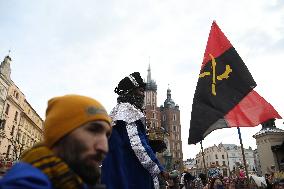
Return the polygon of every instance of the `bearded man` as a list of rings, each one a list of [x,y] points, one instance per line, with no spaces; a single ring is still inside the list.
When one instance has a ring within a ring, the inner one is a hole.
[[[31,149],[25,152],[22,156],[21,161],[13,166],[0,181],[0,188],[3,189],[54,189],[85,189],[90,188],[94,189],[101,188],[105,188],[97,184],[100,176],[100,167],[102,162],[108,151],[108,138],[111,133],[111,120],[103,106],[96,100],[88,97],[77,95],[66,95],[49,100],[46,112],[46,118],[44,123],[43,142],[35,146]]]

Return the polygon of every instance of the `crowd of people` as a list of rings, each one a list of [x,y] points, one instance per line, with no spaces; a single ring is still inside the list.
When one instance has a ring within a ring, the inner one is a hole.
[[[262,177],[258,177],[257,175],[253,174],[250,175],[250,179],[247,180],[246,175],[243,176],[232,172],[231,176],[227,177],[223,177],[221,173],[217,171],[213,172],[208,171],[207,174],[201,173],[197,176],[193,176],[186,168],[183,173],[179,174],[174,171],[170,172],[170,181],[161,189],[284,189],[284,178],[283,180],[284,173],[280,172],[268,174],[268,172],[265,176],[265,180],[262,180]],[[253,180],[257,178],[261,180]]]

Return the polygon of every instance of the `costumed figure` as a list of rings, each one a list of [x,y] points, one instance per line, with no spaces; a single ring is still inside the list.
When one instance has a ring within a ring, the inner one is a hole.
[[[143,112],[145,83],[138,72],[134,72],[120,81],[118,85],[115,89],[115,93],[119,95],[117,99],[118,104],[113,109],[110,114],[113,128],[111,136],[109,139],[109,152],[102,165],[102,183],[106,184],[108,189],[159,189],[158,175],[161,174],[164,178],[168,178],[168,173],[164,171],[164,169],[159,162],[150,146],[146,135],[145,116]]]

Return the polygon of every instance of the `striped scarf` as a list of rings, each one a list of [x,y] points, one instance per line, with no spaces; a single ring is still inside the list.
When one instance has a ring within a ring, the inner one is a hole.
[[[46,174],[52,183],[54,188],[59,189],[76,189],[83,188],[83,182],[80,177],[73,172],[63,160],[56,156],[54,154],[48,147],[41,145],[36,145],[31,149],[24,153],[21,158],[22,161],[30,164],[35,167],[39,169],[45,174]]]

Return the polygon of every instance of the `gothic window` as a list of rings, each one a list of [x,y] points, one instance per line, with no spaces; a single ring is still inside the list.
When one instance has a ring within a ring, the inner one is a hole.
[[[216,154],[215,153],[215,158],[218,159],[218,155]]]
[[[176,114],[173,114],[173,121],[176,121]]]
[[[225,159],[224,156],[225,155],[222,155],[222,159]]]
[[[156,126],[155,122],[152,122],[152,126],[154,127],[151,128],[155,128]]]
[[[163,121],[166,121],[166,115],[163,115]]]

